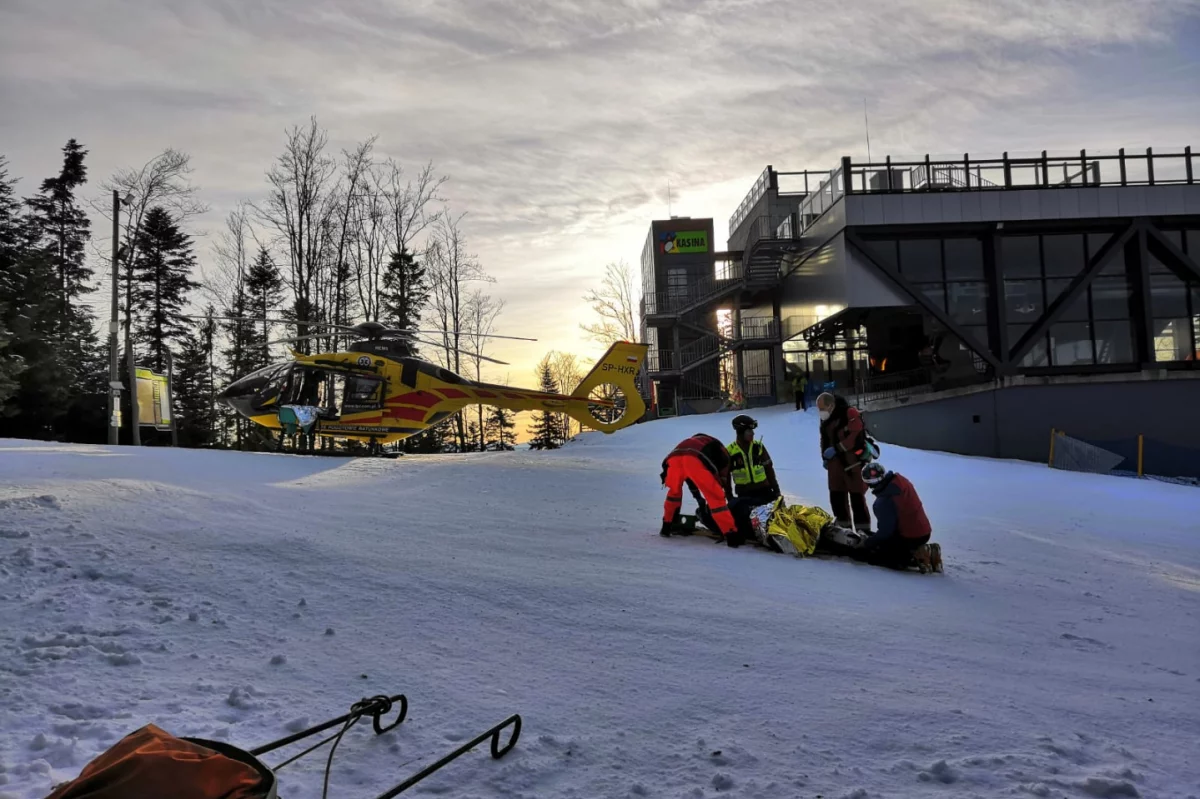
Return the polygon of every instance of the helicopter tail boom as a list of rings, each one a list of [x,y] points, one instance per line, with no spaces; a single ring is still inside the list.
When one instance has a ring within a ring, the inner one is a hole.
[[[569,396],[585,402],[570,402],[564,412],[585,426],[609,434],[630,425],[639,420],[645,412],[645,404],[637,387],[635,380],[648,352],[648,345],[628,342],[615,342]],[[586,400],[599,398],[611,401],[617,394],[615,389],[619,389],[624,399],[623,413],[609,423],[597,417]]]

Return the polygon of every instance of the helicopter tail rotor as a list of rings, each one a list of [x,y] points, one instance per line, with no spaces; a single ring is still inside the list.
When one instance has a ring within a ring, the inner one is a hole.
[[[585,376],[572,393],[570,397],[588,400],[587,404],[570,402],[566,413],[583,425],[602,432],[611,433],[639,420],[645,412],[646,406],[636,383],[636,377],[642,366],[649,348],[646,344],[619,342],[613,344],[592,370]]]

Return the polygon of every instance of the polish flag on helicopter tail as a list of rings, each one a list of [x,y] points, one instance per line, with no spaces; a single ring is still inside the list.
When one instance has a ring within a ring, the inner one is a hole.
[[[638,359],[636,356],[626,356],[626,361],[630,363],[637,363]]]

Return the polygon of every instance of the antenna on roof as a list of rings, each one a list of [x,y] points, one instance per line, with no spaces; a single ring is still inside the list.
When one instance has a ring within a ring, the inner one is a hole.
[[[866,132],[866,142],[867,146],[868,162],[871,162],[869,131],[869,122],[867,114],[867,110],[866,97],[863,98],[864,108],[864,120]]]

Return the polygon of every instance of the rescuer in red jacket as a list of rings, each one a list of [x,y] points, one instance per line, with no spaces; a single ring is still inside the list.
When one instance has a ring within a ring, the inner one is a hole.
[[[872,462],[862,469],[863,480],[870,488],[875,497],[873,509],[879,528],[864,543],[858,555],[861,560],[903,570],[918,560],[940,571],[940,546],[929,545],[932,529],[920,498],[911,482],[904,476],[888,470],[878,462]]]
[[[666,537],[682,506],[682,491],[685,481],[700,504],[701,496],[711,518],[718,527],[727,545],[737,547],[744,541],[730,509],[730,504],[733,494],[730,471],[731,459],[725,446],[717,438],[704,434],[696,434],[678,444],[662,462],[661,480],[667,489],[661,534]],[[704,518],[703,505],[700,514]]]
[[[870,532],[871,518],[866,502],[867,487],[862,478],[863,449],[866,445],[865,426],[857,409],[850,406],[844,398],[830,393],[821,393],[816,402],[820,417],[820,444],[825,467],[828,475],[828,486],[832,511],[839,525],[853,528],[861,532]]]

